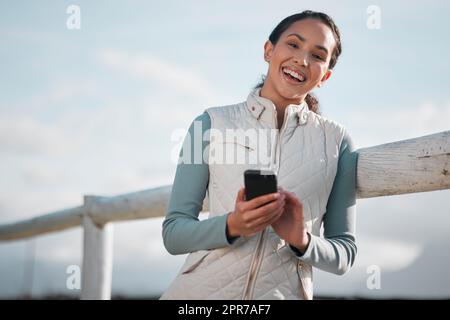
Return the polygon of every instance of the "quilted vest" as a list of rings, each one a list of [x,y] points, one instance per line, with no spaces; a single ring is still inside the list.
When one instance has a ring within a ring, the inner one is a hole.
[[[282,128],[277,130],[276,108],[270,100],[259,96],[260,88],[251,92],[246,101],[238,104],[206,109],[211,119],[211,126],[209,150],[209,182],[207,191],[209,200],[209,217],[226,214],[234,210],[237,193],[240,187],[244,186],[243,172],[247,169],[272,169],[277,175],[278,185],[295,194],[303,204],[304,221],[308,232],[320,237],[322,221],[337,169],[340,146],[346,129],[339,124],[310,111],[305,101],[299,105],[290,105],[286,108]],[[287,243],[280,239],[270,226],[258,234],[247,237],[240,237],[230,246],[209,250],[200,250],[189,254],[175,279],[160,299],[294,299],[304,300],[313,298],[313,277],[312,266],[298,259]]]

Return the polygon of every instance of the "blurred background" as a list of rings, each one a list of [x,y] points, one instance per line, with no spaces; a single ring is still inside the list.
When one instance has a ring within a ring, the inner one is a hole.
[[[449,1],[443,1],[238,1],[22,1],[1,1],[0,9],[0,225],[62,209],[81,205],[85,194],[112,196],[173,183],[176,166],[172,154],[178,154],[180,140],[173,137],[175,130],[187,130],[193,119],[208,107],[242,102],[267,69],[263,56],[263,45],[273,28],[286,16],[308,9],[326,12],[335,20],[342,33],[343,51],[330,81],[316,93],[319,98],[323,115],[345,125],[358,149],[449,130],[450,114]],[[316,296],[350,298],[450,298],[450,258],[448,254],[450,218],[450,190],[360,200],[357,204],[357,260],[351,271],[343,276],[315,272]],[[15,242],[0,242],[0,298],[61,296],[78,297],[81,291],[66,288],[68,266],[82,264],[82,228],[75,229]],[[113,297],[158,297],[174,277],[185,257],[167,254],[161,240],[161,218],[114,224]],[[80,11],[79,29],[68,28],[69,5],[77,5]],[[367,284],[375,269],[380,271],[379,287],[374,288]],[[371,23],[373,4],[378,8],[378,24]]]

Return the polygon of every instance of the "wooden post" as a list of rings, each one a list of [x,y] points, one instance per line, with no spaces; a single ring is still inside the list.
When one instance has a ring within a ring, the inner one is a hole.
[[[83,255],[82,276],[81,299],[109,300],[111,296],[112,266],[113,250],[113,230],[111,224],[97,225],[90,215],[90,209],[96,200],[94,196],[85,196],[84,201],[86,208],[86,213],[83,218],[84,235],[83,240]]]

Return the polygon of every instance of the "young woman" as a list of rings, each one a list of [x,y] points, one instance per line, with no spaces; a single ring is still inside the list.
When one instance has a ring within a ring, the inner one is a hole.
[[[313,299],[312,267],[337,274],[345,274],[353,264],[357,251],[355,242],[356,186],[356,170],[357,156],[351,138],[343,126],[320,115],[317,100],[309,93],[314,89],[322,86],[330,77],[341,51],[340,32],[331,18],[324,13],[305,11],[286,18],[277,25],[264,45],[264,58],[268,65],[267,75],[261,84],[251,91],[246,101],[235,105],[209,108],[192,123],[180,155],[185,160],[177,168],[167,215],[163,223],[163,238],[166,249],[172,254],[189,254],[178,275],[161,299]],[[268,167],[277,173],[279,192],[246,201],[243,177],[244,170]],[[217,151],[230,152],[229,146],[245,154],[247,160],[256,153],[267,154],[268,163],[259,161],[241,163],[217,161]],[[228,130],[268,132],[263,143],[254,138],[222,135]],[[198,216],[207,191],[209,200],[209,218],[199,222]],[[186,161],[186,154],[195,157],[196,145],[200,140],[203,146],[201,161]],[[207,140],[201,135],[195,135],[199,123]]]

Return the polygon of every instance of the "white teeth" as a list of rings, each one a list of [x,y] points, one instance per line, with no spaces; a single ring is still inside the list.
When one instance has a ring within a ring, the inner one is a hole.
[[[283,72],[287,73],[288,74],[302,82],[306,79],[301,75],[297,73],[296,72],[286,68],[283,68]]]

